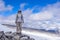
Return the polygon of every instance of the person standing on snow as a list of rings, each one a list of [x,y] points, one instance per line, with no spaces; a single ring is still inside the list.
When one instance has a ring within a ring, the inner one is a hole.
[[[17,30],[16,29],[17,33],[20,33],[21,35],[22,27],[22,23],[24,23],[22,12],[20,9],[17,14],[15,24],[16,22]]]

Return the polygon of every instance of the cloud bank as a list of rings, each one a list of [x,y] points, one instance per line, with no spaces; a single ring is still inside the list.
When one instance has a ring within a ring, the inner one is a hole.
[[[13,6],[9,5],[6,6],[4,1],[2,0],[0,0],[0,12],[7,11],[11,11],[13,8]]]

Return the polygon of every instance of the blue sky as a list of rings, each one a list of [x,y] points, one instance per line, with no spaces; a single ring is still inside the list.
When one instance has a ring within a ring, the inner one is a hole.
[[[15,0],[0,0],[0,24],[5,23],[10,24],[14,24],[15,23],[16,15],[17,12],[20,8],[23,12],[22,13],[24,18],[24,22],[23,26],[26,27],[34,28],[39,29],[51,30],[49,29],[53,30],[51,29],[56,30],[57,28],[60,29],[60,0],[17,0],[19,1]],[[4,28],[4,26],[1,26],[0,25],[0,30],[1,28],[2,27]],[[3,29],[1,30],[6,30],[5,31],[7,30]]]
[[[41,6],[46,6],[48,4],[52,4],[57,2],[59,0],[3,0],[7,3],[5,4],[10,4],[14,6],[14,7],[18,7],[19,9],[19,5],[22,3],[26,3],[30,5],[27,6],[32,7],[36,5]]]
[[[24,10],[26,10],[28,8],[32,9],[34,6],[37,6],[42,8],[39,10],[37,9],[36,11],[36,9],[32,12],[35,12],[33,13],[41,11],[43,7],[44,7],[49,4],[53,4],[57,2],[60,2],[60,0],[2,0],[5,2],[5,6],[10,5],[14,6],[13,7],[12,11],[10,13],[9,11],[5,12],[4,13],[3,15],[6,16],[16,13],[20,8],[20,4],[25,3],[28,5],[24,6]],[[4,14],[6,13],[8,14]]]

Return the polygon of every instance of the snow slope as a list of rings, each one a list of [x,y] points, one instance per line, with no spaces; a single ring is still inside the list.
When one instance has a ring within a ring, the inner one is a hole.
[[[22,31],[25,35],[26,34],[30,36],[32,37],[30,38],[35,38],[35,40],[60,40],[60,37],[54,36],[47,34],[35,31],[33,31],[24,30]],[[5,27],[7,26],[0,25],[0,30],[2,31],[6,31],[4,32],[10,31],[14,32],[15,30],[16,29],[12,29]]]

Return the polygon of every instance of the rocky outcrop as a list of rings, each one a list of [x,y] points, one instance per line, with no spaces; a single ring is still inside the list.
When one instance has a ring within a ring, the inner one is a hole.
[[[18,33],[6,32],[4,34],[4,31],[0,31],[0,40],[35,40],[32,38],[30,38],[30,36],[22,34],[21,35]]]

